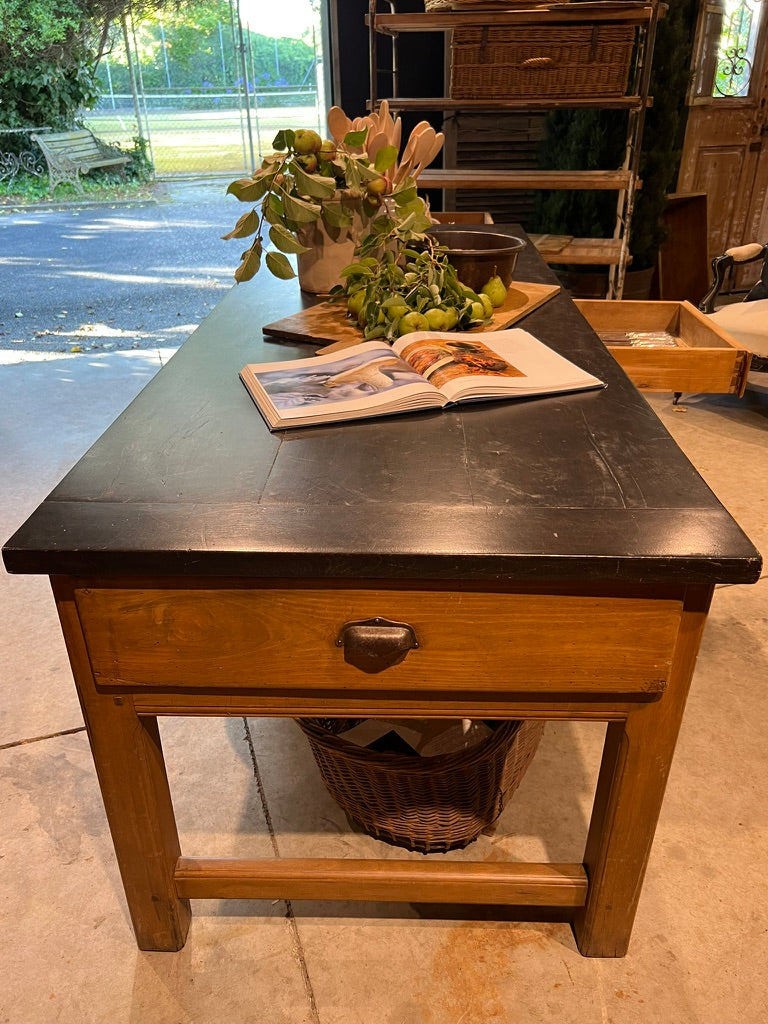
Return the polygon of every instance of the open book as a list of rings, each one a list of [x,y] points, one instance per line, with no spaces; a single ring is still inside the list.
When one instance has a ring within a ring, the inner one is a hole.
[[[473,335],[442,334],[438,332],[414,332],[399,339],[391,346],[383,341],[366,342],[335,352],[298,360],[246,365],[239,375],[272,430],[379,416],[482,400],[527,397],[603,387],[603,382],[565,359],[522,329],[512,329]]]

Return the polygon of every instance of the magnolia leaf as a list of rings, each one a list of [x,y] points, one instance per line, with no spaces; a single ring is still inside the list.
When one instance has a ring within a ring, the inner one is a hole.
[[[356,275],[359,276],[373,276],[373,272],[370,268],[359,263],[355,263],[347,266],[339,272],[339,277],[344,277]]]
[[[278,132],[272,143],[273,149],[280,151],[285,151],[293,148],[295,137],[295,132],[291,129],[285,129]]]
[[[345,135],[343,140],[344,144],[350,148],[362,147],[364,144],[368,134],[368,127],[359,131],[350,131]]]
[[[227,193],[235,195],[238,200],[245,202],[256,202],[267,192],[272,182],[272,175],[265,175],[255,180],[250,178],[244,179],[240,179],[231,183],[227,189]]]
[[[368,165],[358,160],[354,160],[354,165],[358,171],[361,179],[372,180],[379,180],[382,176],[377,169],[373,166]]]
[[[263,208],[263,214],[266,221],[270,224],[281,223],[284,219],[284,212],[283,205],[279,197],[273,193],[269,193],[264,201]]]
[[[417,188],[414,184],[405,188],[403,188],[396,190],[392,193],[392,197],[399,208],[407,205],[417,199]]]
[[[322,207],[322,219],[326,226],[332,228],[339,228],[349,226],[353,223],[353,215],[345,209],[340,201],[325,202]]]
[[[243,262],[237,269],[234,274],[235,280],[239,283],[252,279],[258,271],[260,266],[261,260],[262,247],[260,242],[255,242],[251,249],[243,254]]]
[[[331,198],[336,190],[336,180],[332,177],[326,177],[319,175],[308,174],[297,161],[292,161],[291,170],[294,175],[297,189],[303,195],[321,199]]]
[[[260,219],[257,213],[253,209],[240,217],[235,226],[229,233],[221,237],[225,240],[247,237],[255,232],[258,228]]]
[[[310,223],[316,221],[319,217],[321,213],[321,208],[319,204],[311,203],[284,191],[281,194],[286,218],[299,224]]]
[[[380,203],[375,200],[371,197],[365,196],[362,201],[362,210],[365,217],[369,219],[375,217],[380,208]]]
[[[381,148],[377,153],[374,160],[374,166],[377,171],[383,172],[394,166],[398,156],[398,149],[394,146],[390,145]]]
[[[309,252],[310,248],[301,244],[290,231],[280,224],[273,224],[269,231],[269,238],[280,252],[297,254]]]
[[[398,223],[397,227],[399,231],[405,231],[411,228],[416,221],[417,215],[415,211],[412,211]]]
[[[267,267],[273,275],[281,279],[287,280],[295,277],[296,275],[291,265],[286,256],[281,253],[268,252],[265,259]]]

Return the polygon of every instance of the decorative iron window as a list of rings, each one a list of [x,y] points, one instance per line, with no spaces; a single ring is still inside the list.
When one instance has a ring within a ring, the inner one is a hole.
[[[697,99],[742,98],[749,96],[761,19],[764,15],[765,0],[715,0],[704,4],[701,14],[694,72],[693,95]]]

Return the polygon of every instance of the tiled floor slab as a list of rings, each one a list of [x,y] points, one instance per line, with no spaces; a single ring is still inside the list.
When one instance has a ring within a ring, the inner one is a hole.
[[[20,744],[0,752],[0,811],[4,825],[0,889],[6,957],[0,981],[0,1021],[132,1024],[252,1024],[483,1024],[516,1020],[588,1024],[764,1024],[768,954],[763,892],[768,843],[764,794],[768,786],[764,736],[768,732],[766,580],[753,587],[722,587],[716,591],[629,950],[624,960],[586,960],[579,956],[567,924],[506,921],[497,910],[487,914],[421,905],[294,903],[291,919],[283,902],[195,901],[189,940],[181,954],[140,953],[135,947],[84,734],[20,743],[81,723],[46,581],[2,577],[0,603],[6,622],[19,622],[3,634],[1,740]],[[203,855],[290,856],[308,851],[353,857],[372,849],[392,857],[410,856],[354,833],[321,784],[303,735],[289,722],[250,721],[250,737],[274,835],[269,832],[243,721],[196,719],[161,723],[184,852]],[[549,728],[533,766],[496,831],[455,857],[580,858],[600,744],[599,728],[559,722]],[[718,396],[686,396],[677,408],[666,395],[648,398],[688,455],[758,546],[768,551],[767,406]],[[59,455],[55,432],[24,411],[24,384],[14,387],[20,403],[7,426],[31,438],[0,506],[9,534],[102,428],[85,415],[77,431],[68,436],[66,402],[60,407],[62,432],[73,458]],[[51,397],[72,398],[61,380]]]
[[[177,954],[143,953],[136,948],[85,734],[78,733],[0,751],[0,811],[4,825],[0,903],[5,950],[0,990],[0,1019],[11,1024],[40,1024],[44,1022],[190,1024],[260,1020],[284,1024],[312,1021],[293,922],[285,918],[285,904],[266,901],[246,907],[213,901],[199,902],[185,949]],[[184,846],[216,855],[269,856],[271,850],[255,787],[242,721],[204,720],[169,722],[163,736]]]
[[[11,362],[11,357],[21,358],[23,353],[0,352],[0,437],[4,438],[0,455],[0,529],[4,543],[74,464],[161,367],[172,352],[127,351],[105,355],[48,355],[41,360]],[[4,610],[0,644],[0,744],[47,734],[82,725],[82,718],[69,671],[67,656],[47,578],[10,575],[0,566],[0,607]]]

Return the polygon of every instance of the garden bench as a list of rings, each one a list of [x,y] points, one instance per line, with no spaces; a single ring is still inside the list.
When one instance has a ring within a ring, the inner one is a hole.
[[[71,182],[82,195],[84,191],[80,179],[80,173],[87,173],[96,168],[116,167],[122,170],[131,158],[96,138],[92,132],[85,128],[64,132],[54,132],[42,134],[34,134],[30,137],[39,145],[45,157],[49,172],[49,194],[52,195],[57,185],[63,182]]]

